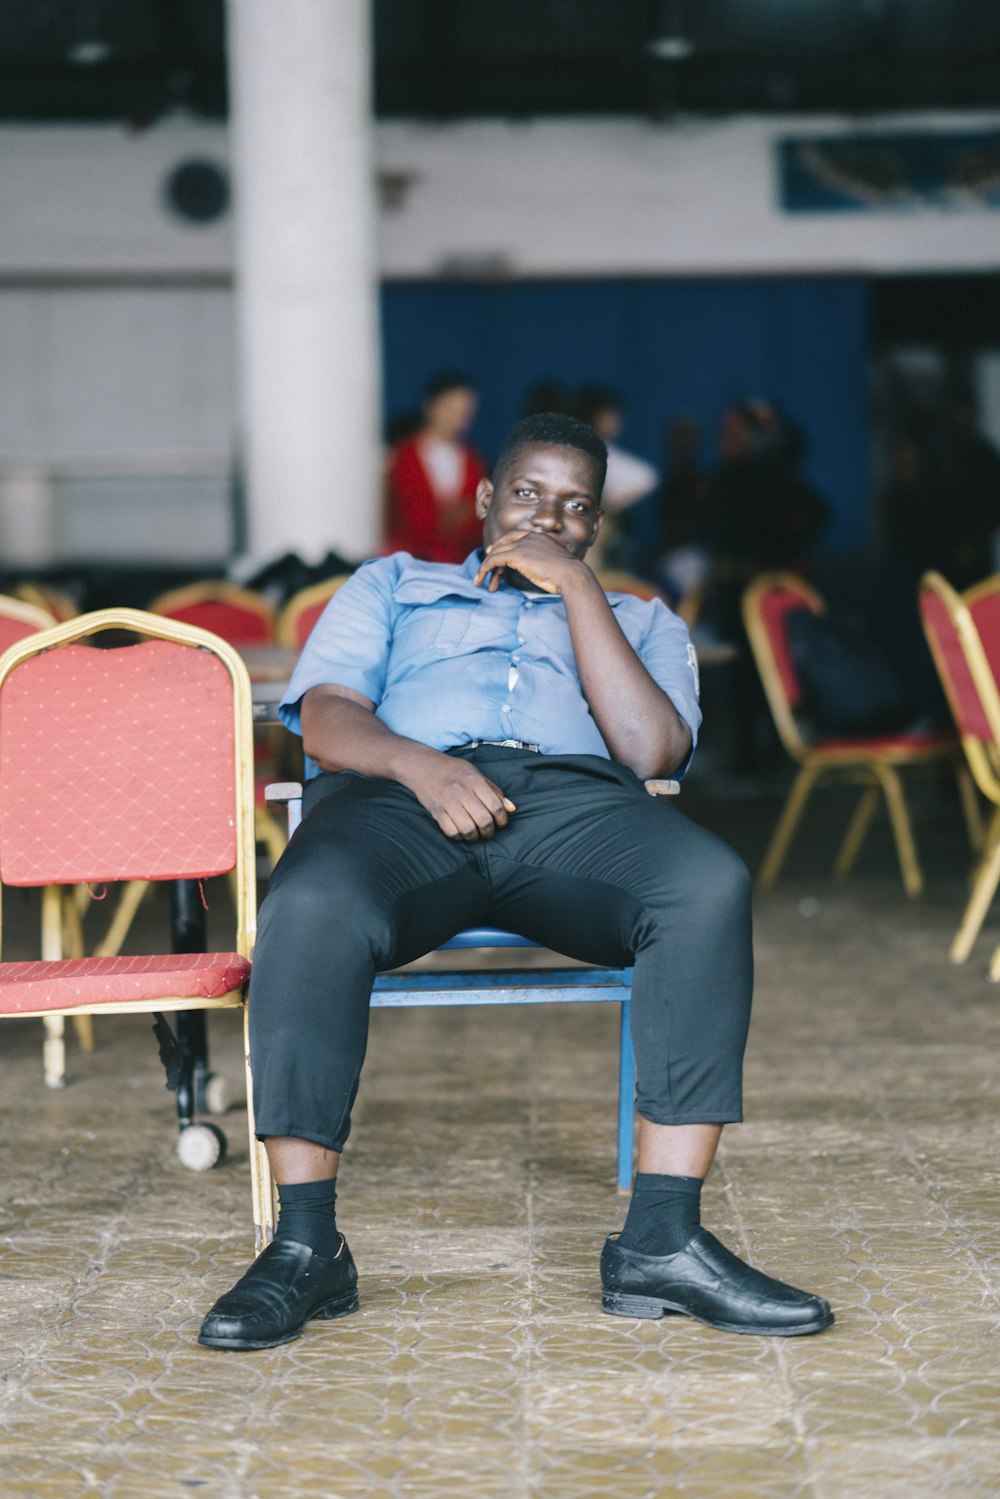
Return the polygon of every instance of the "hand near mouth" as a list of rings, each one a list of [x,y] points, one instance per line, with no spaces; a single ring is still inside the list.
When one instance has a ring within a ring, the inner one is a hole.
[[[483,561],[475,577],[476,585],[483,585],[489,577],[488,591],[497,591],[502,576],[515,586],[533,588],[552,594],[560,594],[577,579],[583,577],[594,578],[583,559],[553,537],[541,532],[515,530],[508,532],[486,547]]]

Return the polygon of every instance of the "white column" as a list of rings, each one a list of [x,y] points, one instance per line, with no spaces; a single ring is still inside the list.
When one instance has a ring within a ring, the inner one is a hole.
[[[0,468],[0,554],[8,566],[37,566],[51,563],[56,548],[53,486],[51,476],[44,466],[29,464]]]
[[[371,100],[371,32],[368,0],[228,0],[229,57],[236,236],[236,283],[243,457],[247,492],[248,546],[253,556],[265,561],[290,550],[313,560],[331,548],[356,561],[372,554],[378,542],[380,514],[380,391]]]

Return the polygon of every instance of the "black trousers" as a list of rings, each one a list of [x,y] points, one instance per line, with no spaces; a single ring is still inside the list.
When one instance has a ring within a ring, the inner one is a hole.
[[[307,787],[305,818],[275,870],[261,913],[250,990],[251,1065],[258,1136],[294,1136],[340,1151],[347,1138],[367,1041],[370,992],[375,973],[413,960],[468,926],[488,924],[510,929],[573,958],[616,967],[634,962],[632,1022],[637,1064],[637,1106],[641,1116],[662,1124],[724,1122],[741,1119],[741,1077],[752,990],[749,875],[741,861],[722,841],[686,819],[668,799],[650,797],[631,770],[594,756],[545,756],[523,750],[484,746],[455,752],[472,759],[518,807],[507,826],[490,839],[469,843],[448,840],[412,794],[396,783],[346,772],[324,775]]]

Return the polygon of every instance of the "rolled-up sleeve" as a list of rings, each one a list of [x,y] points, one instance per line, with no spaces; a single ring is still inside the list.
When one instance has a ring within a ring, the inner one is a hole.
[[[349,688],[378,705],[383,693],[395,618],[393,594],[398,569],[396,556],[366,563],[335,593],[316,624],[297,663],[278,714],[288,729],[301,735],[300,707],[302,698],[312,686],[333,685]]]

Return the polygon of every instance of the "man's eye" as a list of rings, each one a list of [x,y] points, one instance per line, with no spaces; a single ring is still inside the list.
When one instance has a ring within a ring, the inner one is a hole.
[[[515,497],[522,498],[532,498],[534,495],[534,491],[530,489],[516,489],[514,492]]]

